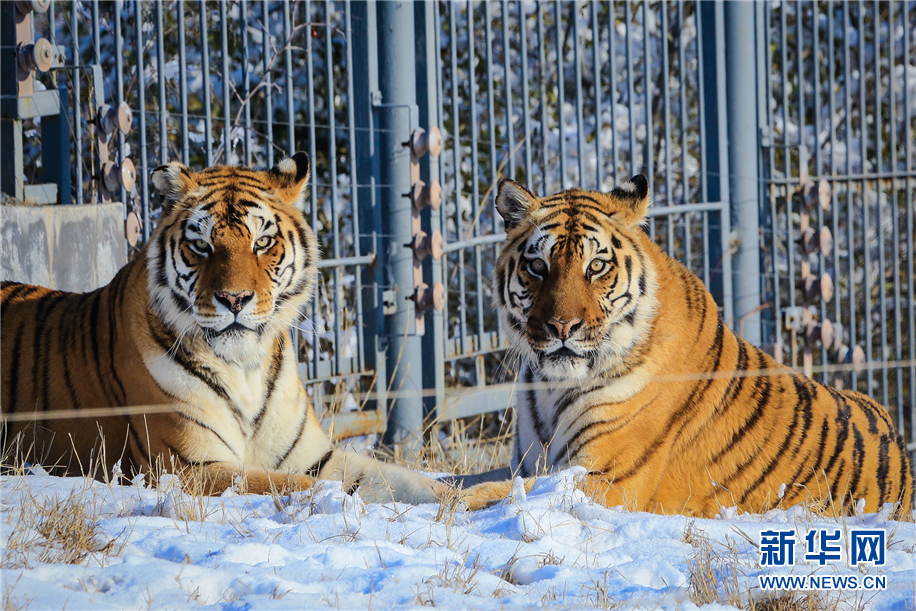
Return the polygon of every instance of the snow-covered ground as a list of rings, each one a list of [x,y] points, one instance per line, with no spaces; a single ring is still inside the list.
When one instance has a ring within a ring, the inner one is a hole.
[[[392,503],[366,506],[357,495],[345,496],[337,483],[326,482],[311,491],[287,497],[243,496],[229,492],[214,498],[191,497],[173,487],[115,486],[80,478],[57,478],[42,474],[0,478],[4,609],[180,609],[206,606],[230,609],[385,609],[430,606],[453,609],[554,608],[694,608],[698,599],[691,592],[691,580],[718,590],[720,598],[707,608],[728,608],[726,601],[764,595],[757,586],[759,575],[885,575],[885,591],[835,591],[823,594],[842,608],[913,609],[916,584],[916,524],[891,521],[882,513],[837,521],[815,517],[799,507],[756,515],[738,515],[723,509],[721,519],[705,520],[627,512],[590,503],[574,486],[575,469],[540,479],[527,496],[518,486],[508,500],[487,510],[444,512],[436,505],[410,506]],[[882,567],[849,566],[844,549],[842,562],[823,565],[805,559],[805,534],[811,528],[848,529],[862,527],[887,529],[886,564]],[[86,507],[90,521],[95,515],[94,551],[75,564],[59,563],[63,550],[59,534],[50,547],[41,533],[65,524],[67,512],[51,513],[74,502]],[[760,567],[759,535],[763,530],[795,528],[795,567],[777,569]]]

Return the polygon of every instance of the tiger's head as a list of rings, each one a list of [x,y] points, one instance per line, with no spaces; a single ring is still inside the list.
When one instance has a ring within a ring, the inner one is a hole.
[[[509,345],[536,370],[551,379],[581,379],[593,372],[615,367],[647,333],[657,304],[655,296],[656,274],[644,251],[645,235],[641,228],[650,202],[647,179],[641,174],[605,193],[571,189],[540,199],[511,179],[500,181],[495,206],[505,221],[508,237],[496,264],[493,295]]]
[[[155,314],[178,336],[206,342],[221,359],[238,363],[264,353],[278,332],[284,332],[294,322],[300,307],[310,299],[315,285],[318,256],[317,240],[301,212],[309,176],[309,156],[300,152],[269,170],[258,171],[244,167],[217,166],[195,173],[176,161],[155,169],[150,179],[164,202],[163,217],[147,249],[149,289]]]

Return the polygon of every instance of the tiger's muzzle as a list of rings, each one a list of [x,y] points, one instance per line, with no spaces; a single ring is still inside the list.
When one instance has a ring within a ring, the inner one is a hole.
[[[533,350],[549,360],[556,361],[569,359],[584,358],[586,350],[582,349],[579,345],[585,334],[585,324],[583,318],[577,317],[566,319],[552,316],[545,322],[530,317],[526,327],[528,343]]]
[[[243,290],[217,290],[213,292],[212,303],[216,314],[210,319],[215,321],[208,326],[208,336],[213,338],[221,336],[235,336],[250,332],[260,333],[264,317],[257,314],[258,304],[257,291],[247,289]]]

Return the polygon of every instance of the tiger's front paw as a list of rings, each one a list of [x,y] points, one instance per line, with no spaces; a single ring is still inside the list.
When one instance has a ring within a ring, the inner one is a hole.
[[[519,497],[524,498],[525,494],[531,490],[535,478],[522,479],[517,477],[515,481],[502,481],[481,483],[461,491],[461,502],[471,511],[488,508],[510,497],[518,501]],[[513,489],[518,486],[518,490]]]
[[[367,503],[401,502],[416,505],[427,503],[438,503],[441,495],[445,494],[449,486],[418,474],[413,474],[409,477],[393,477],[383,478],[376,476],[362,478],[358,483],[357,489],[360,496]]]
[[[482,509],[488,508],[505,499],[511,487],[507,487],[504,482],[489,482],[476,485],[460,492],[460,501],[466,506],[469,511],[476,511]]]

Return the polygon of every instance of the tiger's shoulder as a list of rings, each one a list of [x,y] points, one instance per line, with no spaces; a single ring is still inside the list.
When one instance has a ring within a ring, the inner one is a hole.
[[[0,284],[0,303],[2,303],[5,311],[6,307],[15,303],[23,303],[37,300],[49,293],[62,293],[46,287],[11,281],[3,281]]]

